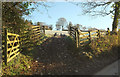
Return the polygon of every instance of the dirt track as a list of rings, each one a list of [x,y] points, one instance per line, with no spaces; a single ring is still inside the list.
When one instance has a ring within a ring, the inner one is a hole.
[[[79,59],[72,53],[72,50],[69,50],[68,47],[69,47],[68,43],[68,39],[65,38],[67,37],[62,37],[58,36],[57,38],[55,37],[50,38],[45,41],[42,45],[37,47],[39,49],[34,53],[36,61],[34,62],[32,67],[33,71],[32,72],[33,74],[48,75],[92,75],[101,69],[108,64],[111,63],[110,60],[107,62],[105,61],[108,59],[102,60],[104,59],[100,59],[104,62],[98,61],[98,59],[96,59],[93,61],[90,60],[85,58],[85,60]],[[114,59],[113,60],[114,62]]]

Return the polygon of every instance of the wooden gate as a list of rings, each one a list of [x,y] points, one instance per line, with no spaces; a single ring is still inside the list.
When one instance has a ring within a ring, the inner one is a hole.
[[[82,30],[82,32],[78,30],[79,29],[75,26],[70,26],[70,32],[69,30],[70,34],[70,35],[74,40],[75,42],[77,47],[89,44],[91,41],[91,40],[102,37],[107,33],[105,31],[103,32],[99,30],[88,31],[84,31],[84,33]]]
[[[11,33],[10,34],[6,28],[5,30],[4,34],[5,33],[4,38],[5,42],[4,47],[5,47],[4,50],[4,54],[5,58],[4,56],[5,62],[6,66],[7,65],[7,61],[8,62],[18,55],[20,53],[20,49],[18,48],[20,48],[19,35],[17,34]]]

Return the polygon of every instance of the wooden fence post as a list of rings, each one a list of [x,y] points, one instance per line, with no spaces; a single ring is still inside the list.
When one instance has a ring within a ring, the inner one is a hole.
[[[70,25],[68,28],[68,33],[70,36]]]
[[[98,38],[100,38],[100,30],[98,30]]]
[[[26,37],[28,40],[30,44],[31,40],[35,39],[34,38],[34,35],[32,31],[32,28],[27,28],[28,33],[27,31],[27,37]],[[31,36],[31,34],[32,34],[32,35]],[[28,45],[28,47],[29,47],[29,46]]]
[[[8,34],[7,36],[8,31],[6,27],[5,30],[5,38],[4,36],[5,40],[5,48],[4,55],[5,65],[7,65],[7,52],[8,46],[7,42]]]
[[[79,46],[79,40],[78,29],[76,28],[75,38],[76,40],[76,45],[78,49]]]
[[[77,33],[75,28],[75,39],[74,37],[76,44],[77,42],[76,41]]]
[[[45,26],[43,26],[43,32],[45,36]]]
[[[80,47],[80,31],[78,29],[78,44]]]
[[[89,30],[89,40],[91,43],[91,32]]]
[[[77,29],[78,41],[78,47],[79,45],[79,31]]]
[[[107,30],[107,35],[110,35],[110,31],[108,27]]]
[[[71,25],[69,30],[70,32],[70,37],[71,35],[71,27],[72,29]]]
[[[76,47],[79,47],[79,33],[77,28],[77,38],[78,46]]]
[[[33,37],[32,36],[33,39],[34,44],[35,42],[35,32],[32,28],[33,32],[33,35],[32,33]]]
[[[75,37],[76,45],[78,48],[77,36],[77,31],[75,31]]]

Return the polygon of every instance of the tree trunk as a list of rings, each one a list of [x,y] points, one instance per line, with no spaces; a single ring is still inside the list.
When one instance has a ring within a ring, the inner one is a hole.
[[[62,27],[62,32],[63,30],[63,25]]]
[[[115,2],[115,13],[113,22],[112,27],[112,31],[113,33],[117,33],[118,24],[119,12],[119,2]]]

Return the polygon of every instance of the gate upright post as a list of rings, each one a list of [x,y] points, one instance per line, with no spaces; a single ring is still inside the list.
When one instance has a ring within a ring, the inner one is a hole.
[[[75,32],[76,32],[75,35],[76,45],[78,49],[79,46],[79,41],[78,37],[79,39],[78,34],[78,29],[76,27]]]
[[[78,48],[79,46],[79,32],[77,28],[77,32],[78,40]]]
[[[69,31],[70,29],[70,37],[71,35],[71,25]]]
[[[5,38],[4,36],[5,40],[5,48],[4,55],[5,65],[7,65],[7,50],[8,46],[7,41],[8,34],[7,36],[8,31],[6,27],[5,30]]]
[[[91,43],[91,32],[89,30],[89,40]]]
[[[98,30],[98,38],[100,38],[100,30]]]
[[[43,32],[45,36],[45,26],[43,26]]]

